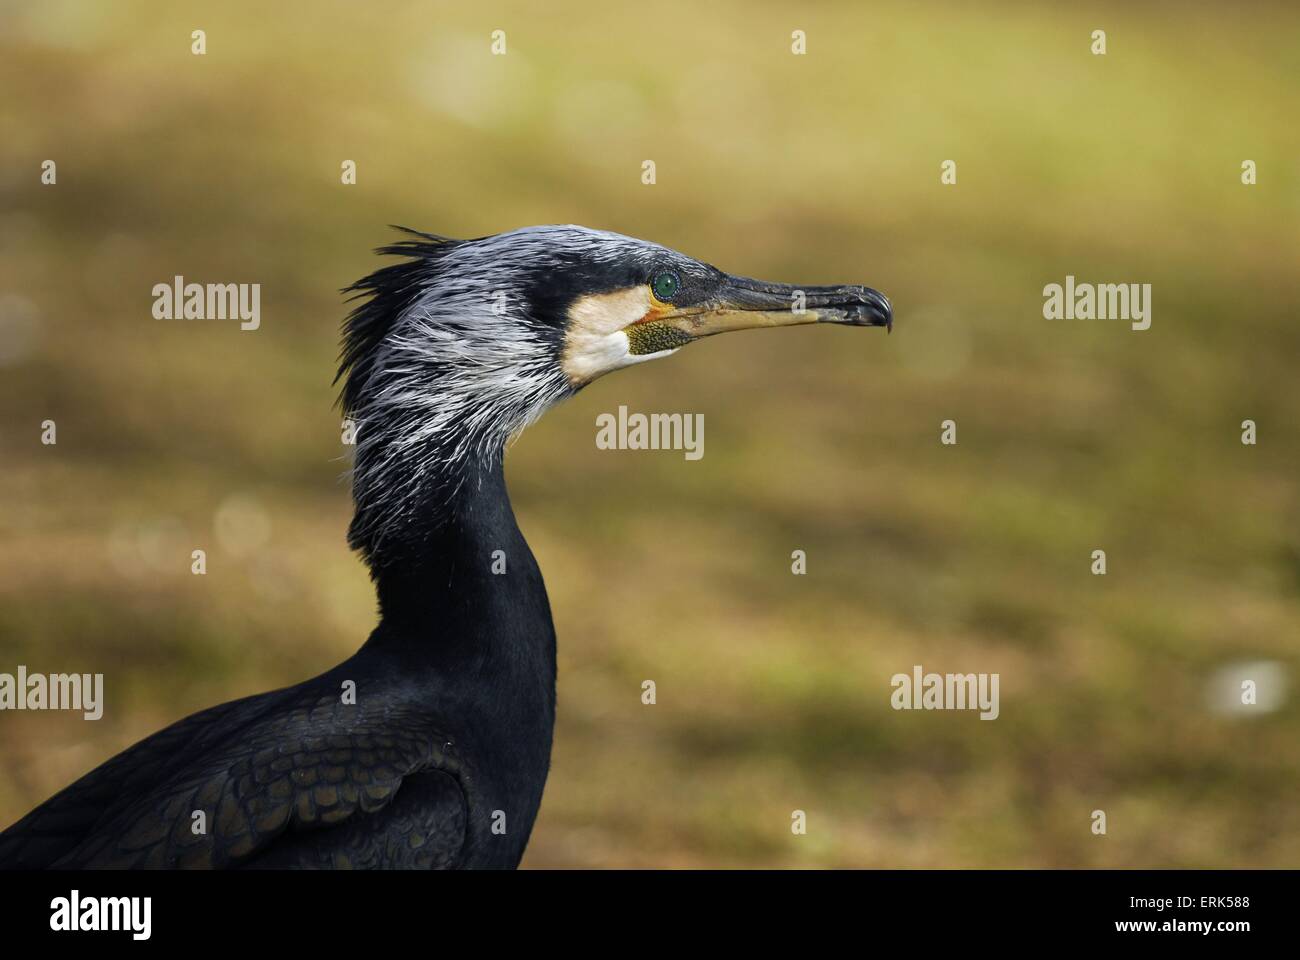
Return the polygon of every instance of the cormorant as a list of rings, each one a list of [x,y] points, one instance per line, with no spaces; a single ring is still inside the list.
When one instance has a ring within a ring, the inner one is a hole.
[[[515,521],[502,472],[508,440],[556,403],[607,372],[670,354],[696,339],[725,331],[820,322],[890,327],[892,307],[882,294],[860,285],[799,287],[736,277],[654,243],[575,226],[541,226],[465,241],[418,232],[377,252],[403,257],[344,290],[362,301],[345,320],[340,372],[342,409],[357,423],[350,544],[362,554],[376,583],[381,621],[357,653],[330,671],[295,686],[222,704],[179,721],[103,763],[0,834],[0,866],[10,868],[149,867],[515,867],[523,855],[547,777],[555,711],[555,635],[541,573]],[[493,559],[504,556],[506,573],[493,573]]]

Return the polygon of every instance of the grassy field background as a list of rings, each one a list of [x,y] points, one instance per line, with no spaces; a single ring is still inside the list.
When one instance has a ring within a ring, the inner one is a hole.
[[[895,300],[896,330],[794,329],[719,338],[598,382],[522,436],[507,462],[516,512],[546,575],[560,641],[559,719],[551,776],[526,866],[1300,866],[1300,503],[1299,242],[1300,238],[1300,10],[1283,7],[1028,5],[804,4],[80,4],[0,5],[0,670],[104,672],[108,701],[102,721],[50,713],[0,713],[0,825],[144,735],[203,706],[308,678],[351,653],[374,624],[371,585],[343,538],[350,509],[332,380],[343,286],[372,268],[390,222],[463,237],[535,223],[576,222],[656,240],[737,273],[800,282],[866,281]],[[917,664],[941,672],[999,672],[1002,716],[892,711],[888,678]],[[262,284],[262,326],[153,320],[151,287],[173,277]],[[596,450],[595,416],[618,408],[705,414],[705,456]],[[1152,283],[1153,325],[1042,319],[1042,287],[1069,274],[1086,281]],[[1230,715],[1213,709],[1212,687],[1253,661],[1269,661],[1274,708]],[[189,574],[194,548],[209,550],[208,575]],[[958,421],[958,445],[939,445],[942,420]],[[1241,160],[1257,161],[1259,185],[1240,184]],[[808,811],[808,835],[791,835],[791,810]],[[808,576],[790,575],[793,549],[808,552]],[[1107,30],[1107,56],[1089,54],[1092,30]],[[1239,442],[1244,418],[1258,422],[1258,446]],[[958,185],[939,184],[944,159],[958,162]],[[190,54],[191,30],[207,31],[207,55]],[[1108,575],[1089,574],[1096,548],[1108,551]],[[808,55],[790,54],[793,29],[807,31]],[[44,419],[57,421],[57,446],[38,442]],[[658,705],[640,703],[642,680],[658,682]],[[57,161],[57,186],[39,184],[44,159]],[[1107,836],[1090,833],[1092,810],[1108,812]],[[495,29],[506,31],[508,55],[489,55]],[[357,185],[338,182],[346,159],[358,163]],[[657,184],[640,183],[642,160],[657,162]]]

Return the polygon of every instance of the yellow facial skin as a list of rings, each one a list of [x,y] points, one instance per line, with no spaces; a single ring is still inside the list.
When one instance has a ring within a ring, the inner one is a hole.
[[[691,334],[674,326],[665,319],[673,314],[673,306],[656,297],[651,287],[647,287],[649,307],[644,315],[624,330],[629,342],[629,353],[634,356],[645,356],[677,349],[695,339]]]
[[[797,312],[793,309],[765,310],[738,309],[714,303],[678,308],[655,297],[649,286],[640,285],[622,290],[579,298],[570,308],[563,359],[563,368],[572,386],[578,388],[607,373],[635,363],[665,355],[699,338],[737,330],[811,324],[827,319],[816,309],[808,308]]]

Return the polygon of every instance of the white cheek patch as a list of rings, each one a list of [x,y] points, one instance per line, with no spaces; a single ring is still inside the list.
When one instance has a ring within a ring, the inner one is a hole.
[[[670,355],[676,348],[643,355],[631,355],[625,328],[646,316],[653,306],[648,289],[644,287],[634,287],[608,294],[590,295],[579,299],[570,307],[562,363],[565,374],[572,386],[581,386],[605,374],[626,366]]]

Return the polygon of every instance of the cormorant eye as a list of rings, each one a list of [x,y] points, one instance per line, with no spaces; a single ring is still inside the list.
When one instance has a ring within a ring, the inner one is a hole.
[[[680,285],[679,277],[673,271],[664,271],[654,276],[651,282],[651,290],[656,298],[664,302],[670,302],[678,292]]]

